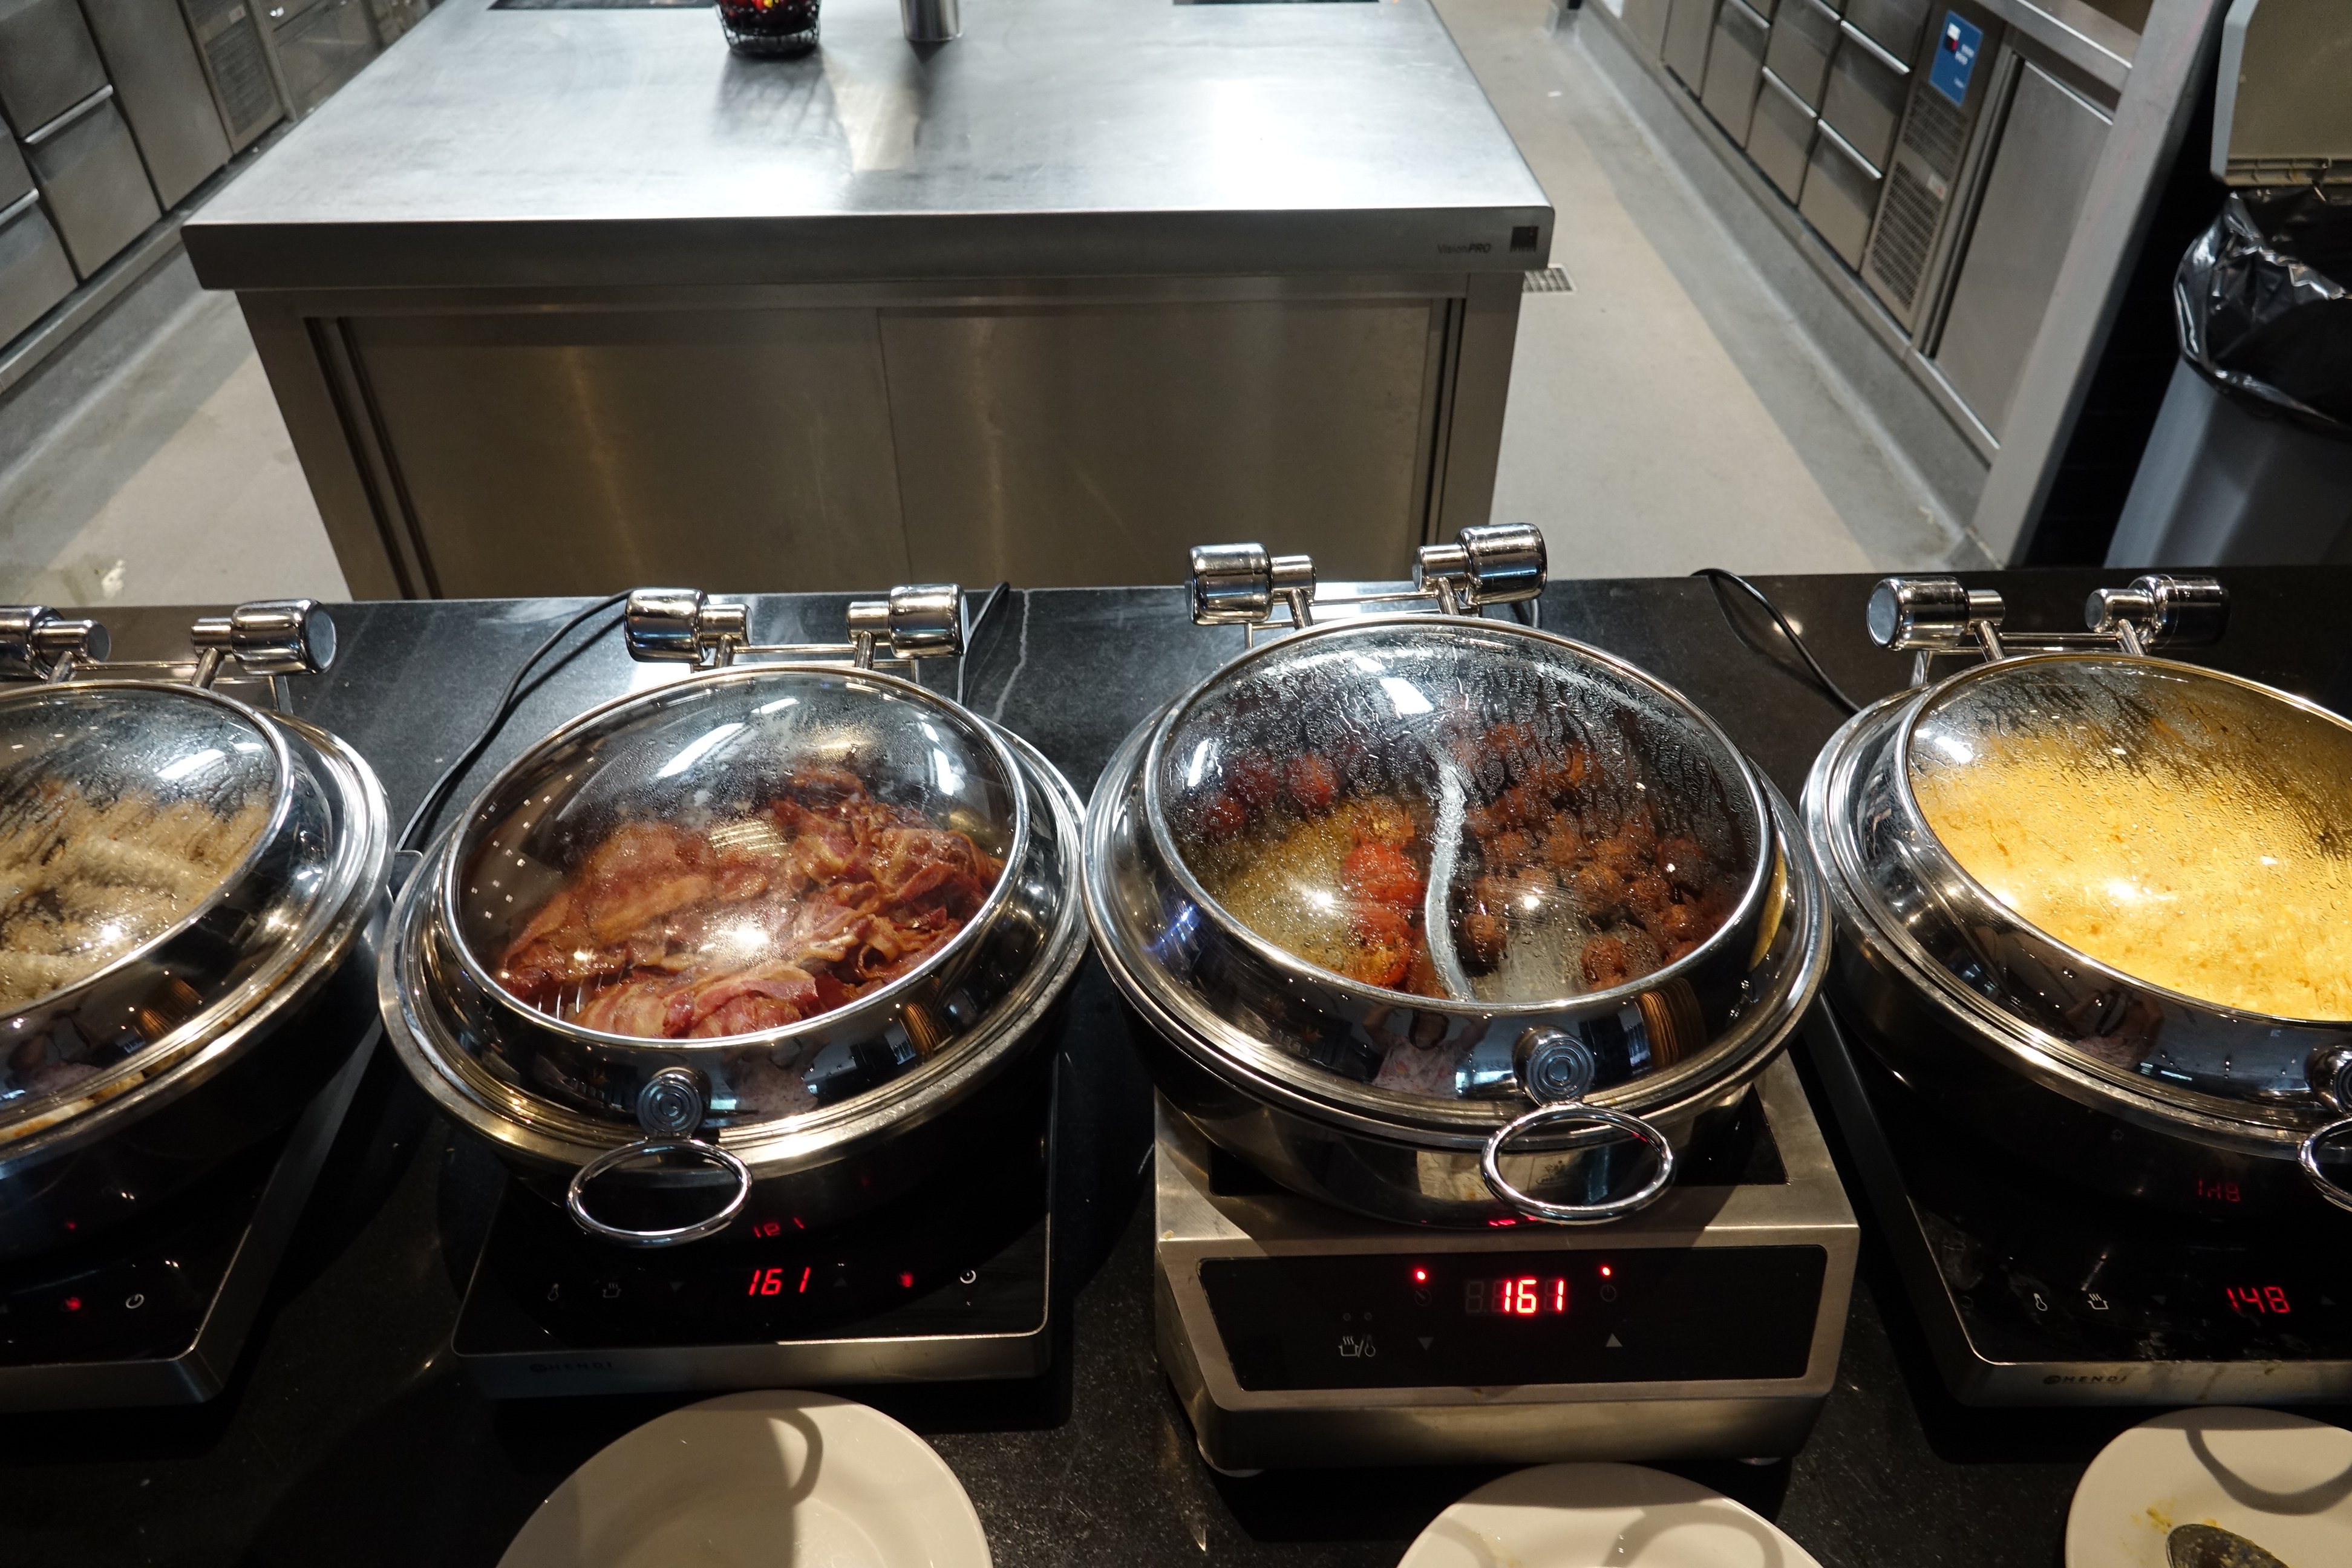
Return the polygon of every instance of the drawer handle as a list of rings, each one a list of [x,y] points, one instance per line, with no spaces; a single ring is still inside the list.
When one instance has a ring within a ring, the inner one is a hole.
[[[47,124],[25,136],[21,141],[26,147],[38,147],[111,99],[114,94],[114,87],[109,83]]]

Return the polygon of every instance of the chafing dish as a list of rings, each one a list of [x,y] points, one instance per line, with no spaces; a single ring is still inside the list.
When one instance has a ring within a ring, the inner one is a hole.
[[[1815,994],[1827,952],[1827,910],[1790,810],[1713,721],[1669,687],[1603,651],[1486,613],[1539,595],[1546,567],[1540,533],[1517,526],[1467,529],[1454,543],[1423,549],[1410,589],[1318,590],[1311,561],[1243,544],[1195,550],[1189,592],[1196,623],[1242,626],[1245,651],[1130,734],[1101,776],[1087,822],[1085,899],[1103,963],[1145,1026],[1138,1035],[1163,1093],[1212,1140],[1294,1190],[1381,1218],[1437,1225],[1603,1222],[1644,1207],[1671,1184],[1677,1157],[1735,1108]]]

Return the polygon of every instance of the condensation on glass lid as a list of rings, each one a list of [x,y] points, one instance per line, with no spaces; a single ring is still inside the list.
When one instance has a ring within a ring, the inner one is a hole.
[[[222,705],[163,691],[61,691],[0,708],[0,1011],[13,1011],[87,978],[164,934],[205,903],[246,859],[272,816],[278,783],[277,754],[248,721]],[[15,1066],[16,1083],[45,1093],[41,1062]]]
[[[2352,1020],[2352,729],[2233,682],[2158,665],[2105,660],[2045,661],[1969,681],[1924,712],[1912,735],[1908,777],[1926,823],[1969,875],[2036,929],[2102,963],[2154,985],[2219,1005],[2293,1019]]]
[[[603,741],[594,760],[510,813],[463,868],[458,893],[469,943],[504,991],[532,1007],[598,1032],[647,1038],[721,1039],[779,1029],[845,1005],[911,973],[973,921],[1002,878],[1012,829],[1011,788],[990,754],[943,718],[858,690],[856,678],[824,676],[800,682],[797,695],[774,696],[780,679],[718,702],[693,700]]]
[[[1293,956],[1359,983],[1429,997],[1505,1004],[1549,1002],[1626,984],[1687,954],[1724,924],[1737,905],[1755,856],[1726,782],[1731,760],[1652,692],[1545,644],[1466,633],[1457,640],[1414,628],[1386,628],[1271,654],[1240,668],[1199,698],[1172,730],[1162,753],[1161,797],[1185,864],[1230,916]]]

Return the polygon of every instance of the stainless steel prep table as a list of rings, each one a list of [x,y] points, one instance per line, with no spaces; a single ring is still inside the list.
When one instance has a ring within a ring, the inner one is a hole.
[[[1548,260],[1553,211],[1426,0],[1192,5],[1160,0],[974,0],[956,43],[908,46],[889,0],[831,0],[820,52],[798,62],[731,58],[706,9],[524,10],[452,0],[210,205],[184,231],[201,279],[238,293],[352,591],[383,597],[600,592],[654,579],[816,589],[921,577],[1045,584],[1166,580],[1202,534],[1277,539],[1339,575],[1380,575],[1422,540],[1487,519],[1523,273]]]

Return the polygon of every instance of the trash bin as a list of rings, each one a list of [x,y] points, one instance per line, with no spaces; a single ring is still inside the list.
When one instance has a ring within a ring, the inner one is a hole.
[[[2352,190],[2339,187],[2231,194],[2214,225],[2190,247],[2177,275],[2174,290],[2181,355],[2106,557],[2110,566],[2352,562]]]

